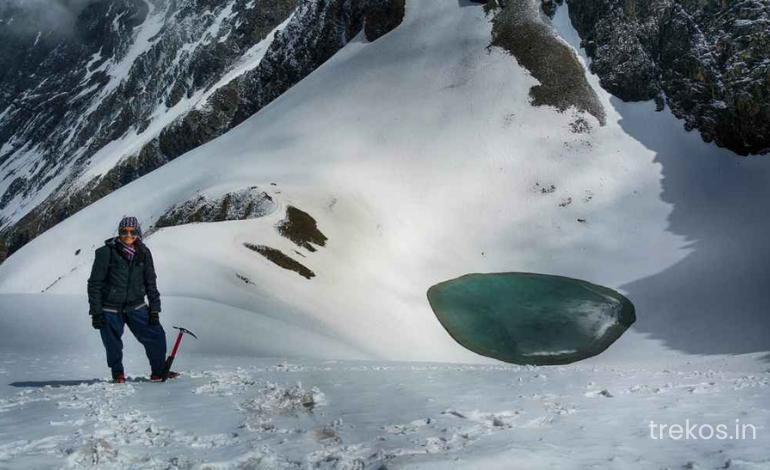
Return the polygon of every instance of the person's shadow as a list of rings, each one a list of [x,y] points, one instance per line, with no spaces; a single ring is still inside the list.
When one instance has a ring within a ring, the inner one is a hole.
[[[111,383],[111,380],[101,379],[85,379],[81,380],[60,380],[38,381],[21,381],[8,384],[9,386],[27,388],[42,388],[48,386],[55,388],[58,387],[62,387],[84,385],[91,385],[99,383]],[[150,382],[149,378],[143,377],[126,377],[126,383],[137,383]]]

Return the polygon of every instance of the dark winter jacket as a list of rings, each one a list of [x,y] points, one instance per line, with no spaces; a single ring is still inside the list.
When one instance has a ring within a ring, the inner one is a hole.
[[[146,294],[150,312],[161,312],[160,296],[156,284],[156,275],[150,249],[138,239],[135,242],[136,253],[130,262],[122,253],[117,236],[104,241],[104,245],[96,249],[91,273],[87,283],[90,313],[101,313],[103,308],[121,309],[143,303]]]

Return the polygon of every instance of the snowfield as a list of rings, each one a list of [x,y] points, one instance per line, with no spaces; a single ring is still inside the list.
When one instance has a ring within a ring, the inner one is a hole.
[[[587,365],[551,367],[404,362],[347,361],[186,355],[179,360],[183,377],[164,384],[148,383],[137,377],[121,387],[98,379],[100,367],[85,365],[82,355],[31,356],[8,353],[0,361],[0,376],[7,383],[0,398],[0,468],[243,468],[277,469],[480,468],[552,468],[556,469],[611,468],[717,468],[758,469],[770,467],[767,451],[767,398],[770,382],[768,368],[752,357],[702,358],[670,367]],[[732,433],[736,420],[757,426],[755,440],[700,440],[697,427],[693,440],[651,438],[649,422],[685,425],[688,418],[693,426],[725,424]],[[126,364],[129,373],[144,366],[142,357],[137,353]]]
[[[768,218],[761,216],[770,192],[770,159],[738,159],[688,132],[666,111],[655,114],[653,103],[625,104],[609,96],[589,74],[608,117],[604,127],[588,114],[530,106],[528,92],[538,82],[509,55],[489,46],[491,25],[481,6],[462,1],[411,0],[401,26],[371,44],[360,36],[299,84],[233,130],[112,193],[37,237],[0,266],[0,468],[81,467],[116,468],[747,468],[770,468],[770,355]],[[619,290],[637,306],[637,324],[601,355],[571,366],[517,367],[473,354],[454,342],[431,312],[425,293],[431,285],[468,272],[534,271],[578,278]],[[201,339],[185,338],[177,363],[184,377],[163,385],[143,382],[147,359],[127,331],[125,370],[136,379],[121,387],[104,382],[109,375],[99,337],[90,326],[85,288],[95,249],[112,236],[122,215],[136,215],[147,229],[166,209],[202,194],[211,197],[253,186],[270,194],[277,210],[251,220],[188,224],[156,230],[145,241],[153,251],[163,306],[161,319],[171,342],[176,324],[192,329]],[[652,439],[649,422],[684,425],[687,420],[701,424],[752,424],[756,439]],[[314,251],[296,245],[275,230],[290,205],[309,213],[328,240]],[[309,280],[244,247],[244,242],[278,249],[316,273]],[[553,23],[567,43],[579,47],[563,6]],[[581,116],[589,129],[574,130]]]

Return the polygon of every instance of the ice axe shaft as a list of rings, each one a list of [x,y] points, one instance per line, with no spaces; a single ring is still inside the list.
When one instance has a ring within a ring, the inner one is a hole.
[[[197,339],[197,336],[192,332],[186,329],[186,328],[174,326],[173,328],[178,329],[179,332],[174,345],[172,349],[171,355],[167,358],[165,363],[164,368],[162,375],[162,380],[164,383],[167,379],[172,365],[181,343],[184,334],[188,334]]]

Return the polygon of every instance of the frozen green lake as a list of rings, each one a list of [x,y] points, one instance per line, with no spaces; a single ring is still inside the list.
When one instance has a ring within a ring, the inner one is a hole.
[[[434,285],[427,292],[429,303],[440,322],[453,338],[464,347],[479,354],[517,364],[547,365],[572,363],[600,353],[612,344],[636,320],[634,306],[626,297],[611,289],[585,281],[561,276],[530,273],[510,272],[509,273],[469,274]]]

